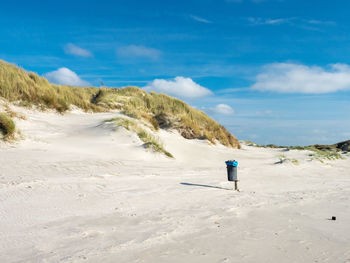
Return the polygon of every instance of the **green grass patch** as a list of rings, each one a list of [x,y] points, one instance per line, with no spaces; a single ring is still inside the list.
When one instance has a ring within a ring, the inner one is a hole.
[[[5,140],[8,140],[13,138],[15,133],[15,124],[13,120],[5,113],[0,113],[0,130]]]
[[[286,161],[287,159],[285,155],[284,154],[280,154],[278,155],[279,161],[279,163],[282,163]]]
[[[291,159],[291,161],[294,165],[298,165],[299,163],[300,162],[296,159]]]
[[[295,150],[307,150],[312,152],[308,155],[311,157],[311,160],[316,160],[322,162],[323,164],[325,160],[331,160],[344,159],[342,155],[338,152],[336,148],[331,148],[329,149],[325,147],[323,149],[319,149],[314,146],[294,146],[286,147],[278,146],[270,147],[268,145],[264,146],[258,146],[256,147],[273,148],[281,148]],[[299,164],[298,160],[294,159],[289,159],[283,154],[278,155],[279,161],[278,163],[282,163],[288,160],[292,162],[294,164]]]
[[[285,154],[280,154],[278,155],[279,161],[274,164],[281,164],[286,162],[290,162],[295,165],[298,165],[299,163],[300,162],[296,159],[293,159],[287,158]]]
[[[309,150],[314,152],[310,154],[311,159],[313,160],[317,160],[323,163],[324,163],[325,160],[332,160],[343,159],[343,157],[337,151],[333,150],[321,150],[314,147],[309,147],[305,150]]]

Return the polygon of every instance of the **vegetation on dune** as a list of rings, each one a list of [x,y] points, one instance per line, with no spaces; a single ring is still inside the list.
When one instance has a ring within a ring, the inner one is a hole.
[[[323,160],[331,160],[342,159],[343,157],[339,153],[336,148],[322,148],[320,149],[316,147],[313,145],[309,146],[296,146],[282,147],[284,148],[292,150],[307,150],[313,152],[308,155],[312,158],[310,159],[317,160],[323,162]],[[281,148],[279,147],[274,147],[277,148]]]
[[[18,118],[24,120],[26,120],[26,116],[20,113],[13,111],[9,105],[7,104],[5,104],[4,107],[4,109],[7,115],[11,118]]]
[[[97,88],[93,87],[85,88],[51,84],[44,78],[32,72],[27,72],[24,70],[0,60],[0,96],[8,101],[17,103],[23,106],[27,106],[36,105],[43,109],[54,109],[60,112],[64,112],[74,105],[86,111],[100,112],[115,109],[121,110],[125,115],[148,122],[154,130],[171,128],[179,131],[182,136],[188,139],[206,139],[214,144],[218,141],[223,145],[235,148],[240,148],[239,141],[221,125],[209,117],[203,112],[191,107],[182,101],[163,94],[158,94],[153,92],[149,93],[137,87],[117,88]]]
[[[15,124],[13,120],[5,113],[0,112],[0,130],[3,136],[3,139],[7,140],[13,138],[15,133]]]
[[[298,165],[299,163],[300,162],[296,159],[291,159],[291,161],[294,165]]]
[[[279,161],[278,161],[274,164],[282,164],[286,162],[290,162],[295,165],[298,165],[299,163],[299,161],[298,160],[293,158],[294,159],[288,158],[284,155],[286,154],[280,154],[278,155]]]
[[[104,110],[89,101],[98,92],[98,88],[83,88],[60,85],[55,85],[50,83],[45,79],[32,72],[28,73],[24,70],[0,60],[0,97],[1,97],[11,102],[20,102],[20,104],[24,106],[35,105],[45,108],[50,108],[62,112],[68,110],[70,105],[74,105],[82,109],[87,110],[99,111]]]
[[[336,151],[332,149],[331,150],[327,149],[325,149],[321,150],[314,147],[309,147],[306,149],[314,152],[309,156],[314,160],[317,160],[323,163],[325,159],[326,160],[330,160],[343,159],[343,157]]]
[[[142,141],[144,142],[144,146],[147,148],[153,149],[153,150],[164,154],[169,157],[173,158],[172,154],[165,150],[162,144],[159,140],[159,139],[154,136],[138,125],[135,121],[123,118],[114,118],[106,121],[107,122],[112,122],[116,124],[117,126],[121,126],[127,129],[127,130],[135,132],[141,140]]]
[[[318,144],[305,146],[279,146],[274,144],[260,145],[250,141],[243,141],[249,146],[253,146],[263,148],[274,148],[278,149],[299,150],[306,150],[313,151],[317,153],[322,154],[326,152],[327,152],[331,153],[329,154],[330,156],[335,155],[336,157],[336,154],[332,154],[332,152],[336,153],[340,151],[347,151],[349,150],[344,150],[345,148],[344,146],[350,145],[350,141],[346,141],[330,145],[322,145]]]
[[[240,148],[238,140],[234,137],[221,125],[209,117],[203,112],[188,105],[182,101],[164,94],[158,94],[154,92],[149,93],[137,87],[129,87],[120,89],[101,89],[100,93],[96,101],[97,105],[109,108],[113,108],[122,110],[124,114],[130,117],[147,121],[156,130],[160,128],[166,129],[171,128],[178,130],[183,137],[189,139],[206,139],[215,144],[216,139],[222,144],[229,147]]]
[[[285,149],[290,150],[307,150],[312,152],[308,155],[311,157],[311,160],[317,160],[323,163],[325,159],[326,160],[332,160],[343,159],[342,155],[339,153],[341,150],[345,142],[335,144],[331,145],[321,145],[315,144],[317,145],[301,146],[280,146],[272,144],[264,145],[259,145],[250,141],[246,141],[246,145],[253,146],[263,148]],[[278,163],[282,163],[287,160],[289,160],[296,164],[298,163],[298,161],[293,159],[287,159],[284,155],[280,155],[279,158],[280,159]]]

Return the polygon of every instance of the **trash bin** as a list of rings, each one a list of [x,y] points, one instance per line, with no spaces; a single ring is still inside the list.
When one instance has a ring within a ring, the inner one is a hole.
[[[227,166],[227,171],[228,181],[238,181],[237,176],[237,170],[238,162],[234,160],[230,160],[225,162]]]

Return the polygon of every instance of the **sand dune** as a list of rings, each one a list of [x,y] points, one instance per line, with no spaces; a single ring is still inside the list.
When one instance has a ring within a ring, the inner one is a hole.
[[[167,150],[174,155],[175,159],[145,149],[137,136],[123,128],[119,128],[102,122],[120,114],[116,112],[89,114],[76,111],[63,115],[25,110],[26,120],[15,120],[25,139],[12,144],[1,144],[0,152],[0,262],[350,262],[350,162],[347,156],[342,160],[320,162],[309,158],[307,151],[293,151],[283,152],[279,149],[268,149],[245,146],[240,150],[210,145],[205,141],[184,139],[175,132],[161,131],[157,133]],[[226,169],[224,160],[235,159],[239,161],[239,185],[241,192],[234,192],[230,183],[226,181]],[[284,154],[286,158],[298,160],[298,165],[288,161],[278,164],[279,154]],[[337,221],[327,220],[336,215]]]

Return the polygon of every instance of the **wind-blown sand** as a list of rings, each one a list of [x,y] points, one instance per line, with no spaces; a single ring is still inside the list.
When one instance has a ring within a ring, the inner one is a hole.
[[[115,129],[111,124],[100,124],[119,113],[90,114],[74,112],[63,115],[26,111],[27,120],[15,120],[25,139],[12,145],[0,144],[0,262],[267,262],[350,262],[350,159],[322,162],[309,160],[308,151],[293,151],[283,152],[278,149],[267,149],[244,146],[242,150],[229,149],[222,146],[210,146],[205,141],[185,140],[175,132],[158,132],[166,149],[175,156],[175,160],[144,149],[138,137],[122,128]],[[240,192],[231,191],[233,186],[227,180],[224,160],[235,159],[239,161],[238,171]],[[288,162],[275,165],[280,154],[299,161],[298,165]],[[336,215],[337,221],[328,220]]]

